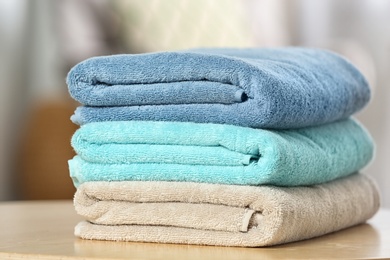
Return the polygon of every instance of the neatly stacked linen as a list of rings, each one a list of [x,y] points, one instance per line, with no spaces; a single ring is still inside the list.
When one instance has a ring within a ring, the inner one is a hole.
[[[315,237],[361,223],[373,216],[379,207],[378,191],[373,180],[359,171],[373,158],[373,143],[367,131],[351,116],[365,106],[370,98],[370,90],[364,78],[356,68],[340,56],[324,50],[297,48],[274,49],[200,49],[184,51],[98,57],[89,59],[75,66],[68,75],[68,83],[71,96],[82,104],[72,117],[74,123],[81,125],[72,138],[72,144],[77,154],[69,163],[70,174],[77,189],[74,200],[76,211],[87,220],[76,225],[75,234],[81,238],[111,240],[253,247],[273,245]]]

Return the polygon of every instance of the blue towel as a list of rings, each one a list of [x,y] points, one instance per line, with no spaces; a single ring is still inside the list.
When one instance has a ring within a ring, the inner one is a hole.
[[[72,145],[78,155],[69,162],[70,173],[75,185],[90,181],[120,181],[131,180],[154,181],[182,181],[245,185],[259,185],[264,184],[284,186],[310,185],[328,181],[351,174],[365,166],[373,157],[373,143],[368,134],[360,124],[350,118],[325,125],[291,130],[271,130],[257,129],[224,124],[206,124],[186,122],[161,122],[139,121],[98,122],[82,125],[72,137]]]
[[[183,121],[202,123],[230,124],[251,127],[286,129],[317,125],[343,119],[363,108],[370,99],[370,90],[366,81],[360,72],[346,60],[336,54],[323,50],[290,47],[277,49],[200,49],[185,51],[95,57],[82,62],[74,67],[69,73],[67,80],[71,96],[84,105],[77,109],[71,119],[76,125],[99,121],[145,120],[152,121]]]

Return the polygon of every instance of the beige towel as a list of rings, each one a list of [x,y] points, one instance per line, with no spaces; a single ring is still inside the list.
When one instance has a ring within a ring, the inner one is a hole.
[[[75,229],[76,236],[87,239],[191,244],[254,247],[274,245],[311,238],[362,223],[374,215],[379,207],[379,195],[376,186],[370,178],[362,174],[355,174],[348,177],[319,185],[303,187],[242,186],[179,182],[89,182],[82,184],[76,192],[74,200],[76,211],[88,220],[78,224]]]

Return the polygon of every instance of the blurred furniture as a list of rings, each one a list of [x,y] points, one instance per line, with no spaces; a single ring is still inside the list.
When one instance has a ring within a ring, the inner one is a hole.
[[[70,143],[71,136],[78,127],[72,123],[69,119],[75,108],[75,104],[71,101],[64,98],[64,100],[52,100],[36,104],[27,116],[28,120],[23,127],[23,132],[20,141],[15,162],[16,166],[18,195],[18,198],[24,200],[49,199],[69,199],[73,198],[75,189],[70,178],[67,161],[75,155]]]
[[[363,224],[331,234],[309,240],[271,247],[263,248],[246,248],[199,246],[168,244],[140,243],[82,240],[74,237],[73,232],[74,227],[82,218],[76,215],[71,201],[34,201],[26,202],[21,201],[17,202],[6,202],[0,203],[0,259],[149,259],[286,259],[300,259],[304,258],[315,259],[345,258],[360,259],[390,259],[390,210],[381,209],[367,224]]]

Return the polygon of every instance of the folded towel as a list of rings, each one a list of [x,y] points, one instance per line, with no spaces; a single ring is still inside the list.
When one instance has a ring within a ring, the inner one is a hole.
[[[336,54],[324,50],[297,48],[281,48],[279,49],[200,49],[187,51],[154,53],[131,55],[118,55],[92,58],[78,64],[70,72],[67,79],[70,95],[84,105],[78,108],[72,118],[73,123],[82,124],[95,121],[147,120],[152,121],[187,121],[201,123],[224,123],[251,127],[274,128],[295,128],[316,125],[346,118],[360,109],[367,103],[370,97],[370,91],[366,81],[360,72],[351,64]]]
[[[79,223],[75,229],[76,236],[87,239],[171,243],[251,247],[274,245],[316,237],[361,223],[373,216],[379,207],[379,197],[377,187],[370,178],[362,174],[356,174],[327,183],[313,186],[299,187],[246,186],[178,182],[88,182],[80,186],[75,195],[74,202],[76,211],[88,221]]]
[[[320,183],[348,175],[364,167],[373,157],[373,142],[361,125],[352,119],[348,119],[325,125],[291,130],[272,130],[256,129],[231,125],[178,122],[123,121],[115,122],[96,122],[83,125],[75,133],[72,138],[72,145],[78,155],[69,161],[70,173],[75,185],[90,181],[116,181],[131,180],[207,182],[212,183],[250,185],[269,184],[285,186],[307,185]]]

